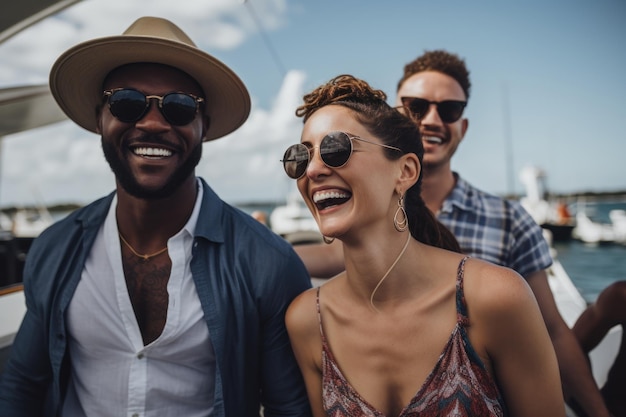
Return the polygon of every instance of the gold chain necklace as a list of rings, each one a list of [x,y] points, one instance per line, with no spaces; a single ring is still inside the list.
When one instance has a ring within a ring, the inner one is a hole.
[[[408,246],[412,236],[410,232],[408,235],[407,240],[403,248],[393,263],[389,268],[382,278],[381,278],[376,286],[372,292],[370,296],[370,304],[373,309],[377,310],[373,303],[374,295],[383,282],[398,262],[405,252]]]
[[[136,251],[126,240],[121,234],[119,231],[118,234],[123,243],[129,248],[132,253],[138,257],[142,258],[145,261],[149,260],[150,258],[154,257],[163,253],[168,249],[167,246],[164,248],[152,254],[141,254]]]

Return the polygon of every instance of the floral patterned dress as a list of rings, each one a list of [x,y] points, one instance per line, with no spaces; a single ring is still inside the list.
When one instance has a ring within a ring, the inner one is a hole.
[[[435,366],[419,390],[410,402],[402,411],[399,417],[453,416],[457,417],[482,416],[506,416],[505,404],[496,383],[488,373],[483,363],[469,342],[466,329],[469,324],[463,290],[463,280],[464,264],[468,257],[465,257],[459,264],[457,276],[456,289],[457,323]],[[318,287],[317,296],[317,308],[323,347],[322,360],[323,405],[328,416],[335,417],[386,417],[357,393],[343,375],[333,356],[323,332]]]

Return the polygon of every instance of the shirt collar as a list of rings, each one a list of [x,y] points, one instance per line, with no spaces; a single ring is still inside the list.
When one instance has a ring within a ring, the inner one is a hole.
[[[455,186],[444,202],[440,211],[443,213],[451,213],[456,208],[465,211],[470,211],[475,205],[474,201],[476,197],[472,186],[457,173],[453,172],[455,179]]]
[[[197,194],[193,210],[191,215],[188,221],[183,228],[189,235],[193,237],[197,222],[199,217],[200,209],[202,205],[204,190],[202,183],[198,177],[197,180]]]

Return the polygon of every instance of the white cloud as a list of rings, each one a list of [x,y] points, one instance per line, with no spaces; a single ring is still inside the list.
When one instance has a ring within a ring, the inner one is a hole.
[[[148,15],[166,17],[183,28],[199,47],[205,50],[224,50],[236,48],[244,42],[248,36],[255,35],[258,29],[252,17],[254,14],[265,30],[275,29],[283,25],[286,4],[285,0],[255,0],[252,11],[248,9],[244,1],[232,0],[184,0],[184,2],[168,0],[84,0],[54,16],[41,21],[12,37],[0,46],[0,86],[47,82],[47,75],[55,59],[64,51],[77,43],[97,37],[119,35],[137,18]]]
[[[294,112],[302,96],[302,89],[305,79],[305,74],[298,71],[291,71],[287,75],[271,109],[267,111],[254,106],[250,118],[240,129],[225,138],[205,144],[203,158],[197,173],[206,178],[218,193],[225,199],[232,202],[267,201],[283,201],[294,180],[289,179],[284,172],[280,161],[287,146],[299,142],[302,125],[301,119],[297,118]]]
[[[121,34],[136,18],[147,15],[164,16],[176,23],[204,50],[237,48],[249,36],[257,35],[259,22],[266,31],[282,26],[286,9],[286,0],[255,0],[253,10],[241,0],[185,0],[183,8],[180,2],[168,0],[86,0],[67,9],[58,15],[41,21],[0,45],[0,87],[47,83],[49,69],[60,54],[73,45],[97,37]],[[0,206],[76,202],[84,204],[111,191],[114,186],[114,178],[102,154],[99,137],[68,121],[3,138],[0,168]],[[284,194],[276,183],[288,183],[279,161],[286,146],[299,140],[301,122],[292,114],[300,98],[304,74],[293,72],[287,75],[271,109],[267,110],[254,105],[248,121],[237,131],[227,137],[204,145],[204,156],[196,172],[208,180],[223,198],[235,201],[248,201],[261,198],[281,199]]]

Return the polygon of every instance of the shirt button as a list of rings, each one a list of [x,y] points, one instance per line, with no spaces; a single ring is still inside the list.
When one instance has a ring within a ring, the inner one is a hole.
[[[139,414],[138,413],[134,413],[133,415],[132,413],[132,417],[139,417]]]
[[[142,359],[144,358],[144,354],[143,353],[139,353],[137,356],[138,359]],[[138,414],[133,414],[134,417],[138,416]]]

